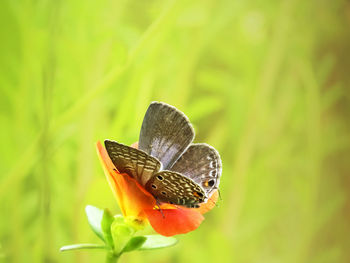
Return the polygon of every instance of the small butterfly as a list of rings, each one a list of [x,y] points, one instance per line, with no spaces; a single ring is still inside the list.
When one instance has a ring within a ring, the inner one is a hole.
[[[118,171],[122,173],[126,173],[138,181],[146,190],[153,195],[158,202],[162,202],[189,207],[198,207],[200,203],[206,202],[219,185],[222,167],[219,153],[213,147],[203,143],[192,143],[194,136],[194,130],[186,115],[171,105],[159,102],[152,102],[149,107],[145,115],[140,132],[138,149],[110,140],[105,140],[105,144],[108,154]]]

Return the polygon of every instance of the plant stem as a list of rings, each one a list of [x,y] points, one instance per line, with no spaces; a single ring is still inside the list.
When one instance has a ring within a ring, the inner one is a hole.
[[[119,255],[115,254],[112,252],[108,252],[107,255],[106,259],[106,263],[114,263],[118,262],[118,260],[120,256],[120,253]]]

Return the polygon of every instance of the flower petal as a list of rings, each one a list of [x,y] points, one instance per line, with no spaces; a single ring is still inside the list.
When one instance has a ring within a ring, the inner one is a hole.
[[[216,190],[207,201],[207,202],[200,205],[200,207],[195,209],[197,211],[201,213],[202,214],[204,214],[211,210],[215,206],[218,199],[218,191]]]
[[[136,180],[132,178],[128,175],[124,173],[122,174],[118,172],[108,155],[106,150],[99,141],[96,145],[98,155],[102,164],[104,171],[110,186],[117,200],[122,212],[125,217],[134,217],[139,220],[145,220],[146,216],[143,209],[151,209],[156,205],[156,201],[152,195],[143,189],[143,188]]]
[[[195,230],[199,226],[204,219],[201,213],[193,209],[183,208],[178,208],[176,209],[165,209],[160,211],[155,209],[150,210],[145,210],[149,221],[153,229],[158,233],[164,236],[171,236],[179,234],[183,234]]]

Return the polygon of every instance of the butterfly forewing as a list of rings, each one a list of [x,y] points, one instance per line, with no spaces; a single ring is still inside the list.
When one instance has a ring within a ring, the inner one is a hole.
[[[171,171],[162,171],[153,175],[150,179],[145,185],[145,189],[155,196],[158,201],[163,202],[167,202],[173,204],[182,205],[192,207],[196,205],[205,201],[207,197],[203,189],[197,184],[192,180],[178,173]]]
[[[140,184],[145,185],[148,180],[156,173],[161,169],[161,163],[156,159],[142,151],[114,141],[109,140],[105,140],[105,145],[109,156],[119,172],[126,173],[134,178],[139,181]]]
[[[217,151],[212,147],[206,144],[191,144],[185,152],[169,170],[174,171],[192,179],[195,182],[201,186],[205,191],[207,196],[211,197],[210,196],[214,189],[217,189],[219,184],[221,173],[222,166],[221,163],[221,159]]]
[[[192,141],[194,137],[194,132],[193,128],[185,115],[174,107],[163,103],[153,102],[150,105],[146,113],[142,124],[139,141],[139,149],[158,159],[162,164],[165,170],[172,166],[174,163],[186,149]]]

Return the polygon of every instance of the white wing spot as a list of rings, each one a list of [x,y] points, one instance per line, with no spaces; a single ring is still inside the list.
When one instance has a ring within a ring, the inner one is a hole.
[[[214,168],[214,161],[211,161],[209,166],[210,168]]]

